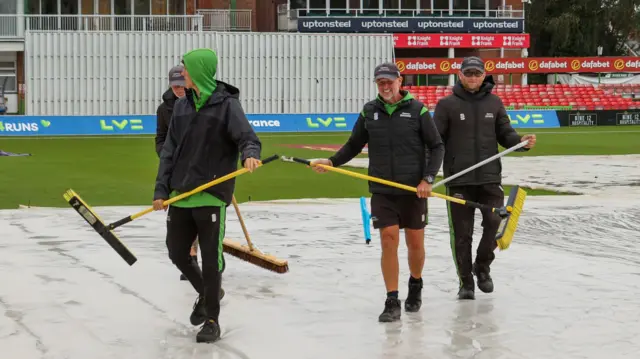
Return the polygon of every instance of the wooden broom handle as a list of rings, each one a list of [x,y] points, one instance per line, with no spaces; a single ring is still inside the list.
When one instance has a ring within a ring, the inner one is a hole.
[[[232,195],[232,202],[235,210],[237,214],[243,231],[250,250],[251,251],[255,250],[254,249],[249,234],[247,230],[240,212],[239,207],[234,195]]]

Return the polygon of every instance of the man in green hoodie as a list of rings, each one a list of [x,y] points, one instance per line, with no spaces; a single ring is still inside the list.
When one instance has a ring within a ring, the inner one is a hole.
[[[166,209],[162,203],[167,199],[194,189],[199,186],[237,170],[238,159],[251,172],[258,166],[261,152],[261,143],[246,117],[239,100],[239,89],[216,79],[218,57],[212,49],[197,49],[186,53],[183,57],[185,85],[187,89],[185,96],[176,101],[165,142],[162,148],[153,201],[154,210]],[[196,337],[197,342],[213,342],[220,338],[219,316],[220,308],[221,273],[224,266],[223,251],[223,241],[225,233],[226,207],[230,205],[235,185],[235,179],[231,179],[174,203],[168,209],[166,243],[170,259],[185,276],[199,294],[189,321],[194,325],[204,324]],[[197,234],[202,260],[202,273],[190,259],[190,247]]]

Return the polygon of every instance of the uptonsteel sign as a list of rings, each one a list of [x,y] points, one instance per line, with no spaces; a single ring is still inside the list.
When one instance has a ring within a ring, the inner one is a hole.
[[[394,47],[397,48],[508,48],[521,49],[530,47],[530,34],[394,34]]]
[[[298,18],[298,32],[339,32],[350,33],[355,32],[378,33],[405,33],[409,32],[418,33],[438,33],[442,32],[453,33],[524,33],[524,19],[470,18],[463,18],[451,17],[445,18],[423,17],[413,17],[409,18],[401,17],[342,17],[338,18],[332,17],[314,17],[306,16]]]
[[[515,58],[507,59],[493,58],[485,59],[485,69],[487,73],[497,74],[518,73],[574,73],[597,72],[623,72],[640,73],[640,60],[636,57],[564,57],[562,58]],[[400,58],[395,61],[402,74],[446,74],[457,73],[460,69],[462,58],[450,59],[446,58]]]

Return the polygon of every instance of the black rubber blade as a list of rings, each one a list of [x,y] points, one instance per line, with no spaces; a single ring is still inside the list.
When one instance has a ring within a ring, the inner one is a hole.
[[[82,218],[113,248],[127,264],[132,265],[137,261],[136,257],[117,236],[117,235],[107,228],[103,221],[99,217],[80,196],[71,189],[69,189],[64,193],[63,197]]]

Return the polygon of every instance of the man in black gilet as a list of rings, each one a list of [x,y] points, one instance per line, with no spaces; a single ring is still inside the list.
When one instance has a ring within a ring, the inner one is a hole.
[[[369,175],[418,188],[416,193],[373,182],[368,183],[371,194],[371,213],[374,228],[379,229],[382,249],[381,267],[387,294],[384,311],[379,317],[379,321],[388,322],[400,320],[401,308],[398,296],[399,263],[397,250],[399,246],[400,229],[404,229],[407,247],[410,272],[405,310],[409,312],[416,312],[421,308],[422,272],[425,260],[424,239],[424,229],[428,222],[427,198],[444,157],[444,145],[427,108],[407,91],[401,89],[403,79],[396,65],[392,63],[385,63],[375,67],[374,76],[379,93],[377,98],[365,104],[346,144],[336,153],[328,159],[319,160],[314,162],[337,167],[343,165],[360,153],[364,146],[368,143]],[[318,173],[327,171],[319,167],[313,167]]]

